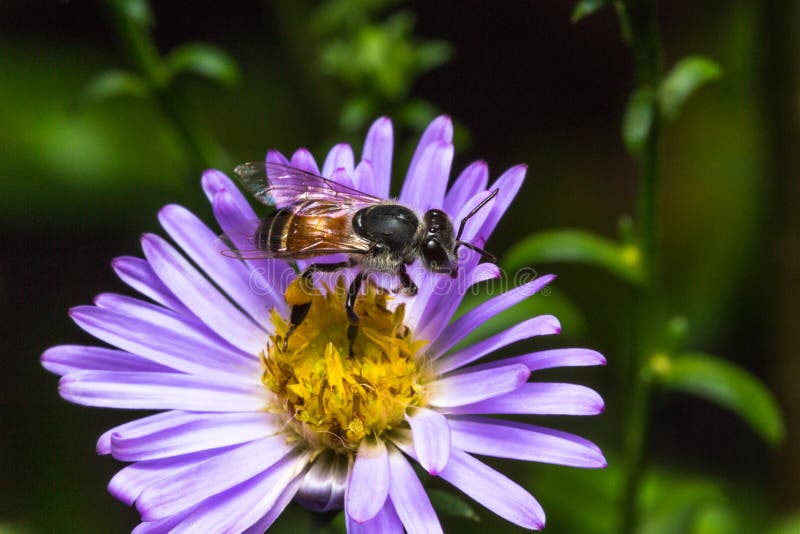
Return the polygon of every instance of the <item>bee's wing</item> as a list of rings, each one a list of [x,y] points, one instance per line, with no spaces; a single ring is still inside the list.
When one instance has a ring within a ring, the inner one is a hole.
[[[252,162],[238,165],[233,172],[243,187],[262,203],[280,208],[291,206],[306,201],[319,201],[356,209],[380,203],[381,199],[291,166],[272,162]]]

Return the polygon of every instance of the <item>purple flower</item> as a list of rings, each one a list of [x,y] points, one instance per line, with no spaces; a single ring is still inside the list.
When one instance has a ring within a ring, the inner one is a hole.
[[[122,280],[149,300],[114,294],[98,295],[93,306],[77,306],[69,314],[81,328],[115,348],[62,345],[47,350],[41,358],[46,369],[60,375],[60,395],[72,402],[92,406],[165,411],[110,429],[98,439],[97,451],[131,463],[112,478],[108,491],[139,510],[143,521],[134,531],[262,532],[293,499],[317,512],[345,508],[348,532],[437,532],[441,525],[409,458],[505,519],[527,528],[542,529],[546,518],[540,505],[525,489],[472,456],[481,455],[593,468],[606,466],[601,450],[589,441],[568,433],[485,416],[501,414],[593,415],[604,410],[599,394],[579,385],[529,381],[531,372],[551,367],[605,364],[603,356],[585,348],[546,350],[476,365],[470,364],[516,341],[561,332],[554,316],[533,317],[473,345],[456,347],[475,327],[540,290],[555,277],[543,276],[496,296],[452,322],[467,287],[500,274],[495,265],[479,263],[479,255],[463,249],[457,280],[412,268],[420,292],[414,297],[391,296],[370,284],[355,303],[361,322],[356,339],[348,346],[342,282],[330,276],[320,281],[307,318],[283,347],[295,270],[280,260],[232,259],[219,253],[217,233],[184,208],[171,204],[159,212],[160,223],[177,247],[153,233],[142,237],[143,257],[115,258],[112,266]],[[439,116],[424,132],[410,165],[399,200],[419,211],[440,206],[457,222],[487,195],[488,166],[480,160],[467,167],[447,191],[453,153],[451,120]],[[358,165],[348,144],[333,147],[320,170],[310,153],[301,148],[289,163],[386,199],[389,193],[393,132],[390,120],[382,117],[371,126]],[[245,248],[258,220],[246,198],[222,172],[209,170],[201,181],[219,224],[235,244]],[[483,245],[523,183],[526,166],[515,166],[494,181],[499,194],[467,224],[463,239]],[[287,162],[280,153],[270,152],[267,159]]]

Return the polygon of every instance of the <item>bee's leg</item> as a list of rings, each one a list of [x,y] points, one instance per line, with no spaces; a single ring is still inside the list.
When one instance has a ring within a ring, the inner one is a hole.
[[[288,347],[288,339],[294,331],[303,321],[310,310],[311,302],[292,306],[290,313],[290,325],[283,341],[283,350],[286,351]]]
[[[341,262],[337,263],[326,264],[322,263],[314,263],[306,267],[302,272],[301,276],[310,282],[311,277],[314,272],[332,272],[346,268],[352,265],[350,262]]]
[[[401,286],[393,291],[396,293],[402,291],[404,295],[409,296],[415,296],[418,291],[417,285],[412,280],[407,272],[405,265],[402,265],[397,269],[396,274],[400,280]]]
[[[312,276],[314,272],[333,272],[350,266],[349,262],[341,262],[330,264],[312,264],[305,268],[301,275],[302,281],[307,291],[310,291],[313,287]],[[288,340],[290,336],[302,322],[308,313],[311,303],[309,299],[309,302],[292,305],[290,313],[290,325],[283,343],[284,351],[288,346]]]
[[[348,327],[347,336],[350,347],[350,354],[352,357],[352,346],[358,331],[359,318],[358,317],[354,310],[355,303],[362,284],[364,273],[360,271],[349,286],[345,307],[345,312],[350,323]]]

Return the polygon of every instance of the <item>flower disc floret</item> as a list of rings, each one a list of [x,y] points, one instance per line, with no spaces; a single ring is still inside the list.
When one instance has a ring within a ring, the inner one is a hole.
[[[407,408],[425,404],[425,371],[415,357],[425,342],[413,340],[412,331],[403,323],[405,307],[402,303],[392,310],[387,307],[388,297],[385,292],[371,285],[357,300],[355,309],[359,319],[358,333],[351,343],[347,334],[351,326],[345,314],[346,287],[341,277],[333,289],[305,291],[299,278],[286,290],[287,303],[310,302],[308,315],[291,335],[285,348],[283,343],[289,329],[285,319],[277,313],[272,314],[275,332],[262,355],[264,370],[262,381],[276,396],[275,412],[287,414],[292,428],[315,450],[331,449],[342,454],[357,450],[359,443],[367,436],[379,437],[402,422]]]

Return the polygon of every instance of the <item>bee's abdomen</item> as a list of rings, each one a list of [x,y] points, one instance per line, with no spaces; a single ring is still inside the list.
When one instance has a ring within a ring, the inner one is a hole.
[[[277,211],[267,216],[262,222],[256,235],[256,244],[259,249],[265,250],[271,252],[279,252],[285,250],[286,246],[286,236],[295,213],[290,210],[285,208]]]

